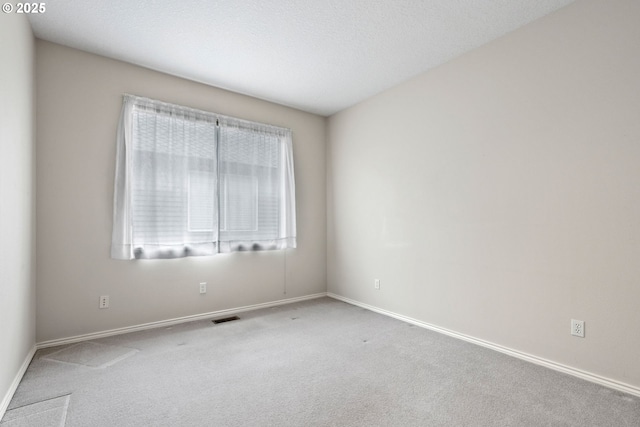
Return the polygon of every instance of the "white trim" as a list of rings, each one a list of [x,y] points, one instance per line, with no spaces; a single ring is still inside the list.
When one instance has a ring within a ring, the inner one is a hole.
[[[326,292],[314,294],[300,297],[291,298],[229,309],[225,309],[216,311],[153,322],[109,330],[63,338],[40,342],[36,344],[37,349],[45,348],[74,343],[117,335],[173,325],[200,320],[208,319],[224,315],[230,315],[260,309],[299,302],[328,296]]]
[[[37,347],[36,345],[33,345],[23,362],[12,383],[6,393],[0,405],[0,421],[3,418],[11,400],[15,392],[35,354]]]
[[[329,292],[327,292],[327,296],[378,313],[418,326],[455,338],[491,349],[507,355],[539,365],[613,389],[626,393],[640,397],[640,388],[635,386],[611,379],[579,369],[516,350],[466,335],[444,328],[373,306]]]

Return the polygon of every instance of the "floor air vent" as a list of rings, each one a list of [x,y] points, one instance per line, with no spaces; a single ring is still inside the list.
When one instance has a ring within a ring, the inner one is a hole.
[[[216,324],[233,321],[241,319],[237,316],[233,316],[229,317],[212,320],[213,323]]]

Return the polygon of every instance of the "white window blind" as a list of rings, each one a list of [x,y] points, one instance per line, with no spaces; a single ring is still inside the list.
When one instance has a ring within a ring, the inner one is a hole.
[[[291,130],[242,120],[125,94],[118,131],[112,248],[112,257],[117,259],[166,258],[215,254],[221,252],[294,248],[296,244],[295,201]]]
[[[189,177],[189,185],[187,194],[188,200],[188,231],[193,232],[214,231],[215,225],[213,219],[217,216],[216,207],[216,174],[206,171],[191,171]]]

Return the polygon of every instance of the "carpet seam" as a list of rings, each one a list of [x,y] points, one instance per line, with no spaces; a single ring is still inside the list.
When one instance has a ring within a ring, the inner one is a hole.
[[[35,405],[41,404],[59,399],[63,399],[63,405],[49,408],[28,413],[12,419],[8,420],[12,422],[17,420],[21,420],[23,421],[38,415],[48,412],[54,411],[62,407],[62,413],[60,427],[64,427],[66,424],[66,420],[70,399],[72,393],[59,394],[60,395],[44,399],[29,403],[7,410],[7,414]],[[5,421],[3,416],[0,420],[0,426]]]
[[[71,396],[72,393],[65,393],[56,396],[40,400],[33,402],[23,404],[23,405],[12,408],[9,410],[11,411],[22,408],[39,403],[41,403],[56,399],[63,398],[61,397]]]

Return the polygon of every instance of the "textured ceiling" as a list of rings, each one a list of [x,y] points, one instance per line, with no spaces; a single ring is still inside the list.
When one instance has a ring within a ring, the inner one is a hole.
[[[36,37],[90,52],[323,115],[330,115],[520,27],[574,1],[572,0],[218,0],[160,0],[150,1],[114,0],[49,0],[45,14],[29,16]]]

